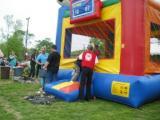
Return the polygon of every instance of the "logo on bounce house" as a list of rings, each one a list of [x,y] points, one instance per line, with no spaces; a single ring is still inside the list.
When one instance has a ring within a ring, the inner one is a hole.
[[[99,0],[71,0],[70,4],[71,12],[71,22],[72,24],[75,23],[81,22],[93,19],[100,18],[100,13],[102,5],[101,1]]]

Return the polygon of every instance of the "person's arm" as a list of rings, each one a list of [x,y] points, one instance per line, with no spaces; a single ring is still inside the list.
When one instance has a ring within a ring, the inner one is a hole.
[[[47,59],[47,61],[44,66],[43,68],[46,69],[47,69],[47,68],[50,63],[51,60],[52,62],[52,58],[51,54],[50,54]]]
[[[82,60],[83,53],[81,53],[78,57],[79,60]]]
[[[60,60],[61,56],[59,54],[58,56],[58,68],[60,65]]]
[[[98,57],[96,55],[95,64],[98,64],[99,60],[98,62]]]
[[[38,65],[42,65],[42,63],[38,61],[40,61],[40,56],[39,54],[36,60],[36,62]]]
[[[44,66],[43,68],[46,70],[49,64],[49,62],[47,61]]]

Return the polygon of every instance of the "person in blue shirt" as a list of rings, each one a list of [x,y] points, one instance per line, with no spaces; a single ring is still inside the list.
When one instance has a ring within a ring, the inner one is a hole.
[[[43,67],[47,61],[48,55],[48,53],[46,53],[46,49],[44,46],[41,50],[41,53],[37,56],[36,61],[37,64],[41,66],[42,69]],[[40,79],[42,80],[40,82],[42,86],[43,89],[44,87],[46,77],[44,77]]]
[[[17,62],[16,57],[14,52],[11,52],[11,55],[9,57],[9,66],[12,68],[16,66]]]
[[[44,46],[41,51],[43,51],[37,56],[36,60],[37,64],[42,66],[45,65],[46,61],[47,63],[48,53],[46,53],[46,48]]]

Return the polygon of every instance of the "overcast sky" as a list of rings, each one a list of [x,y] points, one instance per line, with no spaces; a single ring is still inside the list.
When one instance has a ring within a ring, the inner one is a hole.
[[[26,18],[29,17],[31,18],[30,21],[29,31],[34,34],[35,34],[35,38],[33,39],[42,39],[47,37],[51,38],[54,43],[56,35],[57,20],[58,12],[58,8],[61,6],[55,1],[57,0],[0,0],[0,28],[5,27],[4,25],[5,25],[3,18],[5,15],[9,14],[9,15],[13,14],[16,19],[20,19],[22,20],[24,24],[24,28],[22,29],[26,30]],[[34,42],[31,43],[34,44]]]

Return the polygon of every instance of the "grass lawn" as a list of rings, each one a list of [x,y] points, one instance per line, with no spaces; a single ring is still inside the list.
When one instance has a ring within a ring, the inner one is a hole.
[[[32,94],[39,89],[39,85],[31,84],[23,84],[17,83],[7,80],[0,80],[0,120],[160,120],[160,100],[153,103],[148,104],[144,106],[139,109],[135,109],[116,103],[108,101],[100,100],[98,100],[90,102],[86,102],[80,103],[82,102],[67,103],[62,101],[58,101],[49,106],[50,105],[34,105],[24,100],[23,99],[24,96]]]

